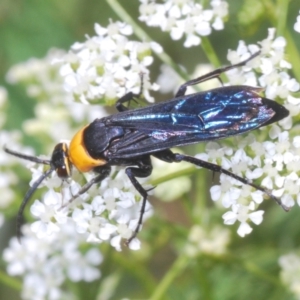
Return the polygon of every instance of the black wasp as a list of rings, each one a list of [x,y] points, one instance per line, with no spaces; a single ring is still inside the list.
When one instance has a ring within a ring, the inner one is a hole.
[[[126,166],[125,171],[131,182],[143,198],[137,227],[127,242],[128,243],[137,235],[143,220],[148,193],[135,178],[148,177],[152,173],[151,155],[168,163],[185,161],[212,171],[225,174],[266,194],[286,210],[288,209],[268,190],[217,165],[183,154],[173,153],[169,148],[190,144],[224,138],[253,130],[276,122],[288,116],[289,112],[285,107],[272,100],[259,96],[261,88],[239,85],[222,87],[187,95],[185,94],[188,86],[192,86],[213,78],[218,78],[224,72],[244,65],[260,53],[257,52],[244,61],[237,64],[217,69],[205,75],[186,82],[180,86],[178,91],[173,99],[160,103],[141,108],[131,110],[123,104],[140,96],[140,94],[128,93],[118,100],[116,104],[117,114],[95,120],[80,130],[71,141],[69,147],[64,143],[59,143],[55,147],[50,160],[45,160],[35,157],[22,154],[5,148],[6,152],[15,156],[38,163],[50,165],[49,169],[35,182],[26,194],[19,210],[17,224],[19,237],[23,211],[27,202],[41,182],[55,170],[62,181],[71,175],[72,164],[81,172],[92,171],[96,173],[95,177],[82,188],[70,201],[76,198],[85,192],[94,184],[100,182],[110,174],[111,166]]]

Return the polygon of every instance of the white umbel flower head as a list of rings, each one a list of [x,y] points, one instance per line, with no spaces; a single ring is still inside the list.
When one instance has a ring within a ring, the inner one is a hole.
[[[291,111],[290,115],[277,123],[261,128],[261,133],[264,139],[260,141],[256,136],[260,131],[253,131],[245,137],[235,137],[231,148],[227,142],[215,142],[207,144],[205,153],[198,154],[197,157],[219,165],[237,175],[268,189],[275,197],[279,198],[285,207],[289,208],[299,202],[300,178],[300,153],[297,132],[292,132],[292,118],[300,108],[300,100],[295,97],[295,92],[299,92],[300,86],[298,82],[287,73],[291,67],[290,63],[285,60],[284,53],[286,42],[284,38],[275,36],[275,29],[270,28],[267,38],[255,45],[246,45],[242,40],[239,44],[237,50],[229,51],[228,58],[232,64],[241,62],[260,50],[262,52],[241,68],[237,68],[227,72],[230,84],[247,85],[254,86],[259,83],[265,88],[266,98],[273,99],[286,106]],[[223,215],[224,223],[230,225],[239,221],[238,234],[243,237],[251,232],[253,228],[248,224],[251,222],[257,225],[263,221],[263,211],[257,209],[267,196],[268,192],[264,193],[227,176],[221,173],[220,184],[214,185],[211,189],[211,196],[214,201],[220,201],[225,208],[230,210]],[[226,151],[223,149],[232,149]]]
[[[161,4],[156,3],[156,1],[148,0],[140,0],[141,4],[139,9],[140,11],[140,15],[139,19],[144,22],[149,26],[158,27],[163,31],[170,32],[170,35],[173,40],[178,40],[185,36],[184,46],[187,47],[198,46],[201,42],[201,36],[207,36],[211,34],[212,30],[220,30],[224,29],[224,20],[228,14],[228,4],[226,1],[218,0],[210,0],[210,8],[205,9],[202,5],[194,1],[188,0],[177,1],[175,0],[166,0]]]
[[[158,51],[163,51],[156,43],[151,43],[132,41],[127,38],[132,34],[132,27],[122,22],[112,22],[105,28],[96,23],[95,28],[96,35],[92,37],[87,37],[86,41],[82,43],[77,42],[71,48],[70,52],[62,58],[55,61],[61,65],[61,74],[64,79],[64,85],[67,91],[71,93],[74,99],[82,102],[86,104],[104,100],[107,104],[111,104],[128,92],[139,93],[141,86],[141,79],[143,83],[143,88],[142,92],[145,98],[149,101],[153,101],[149,94],[148,90],[156,90],[158,86],[150,83],[148,67],[152,62],[151,50]]]

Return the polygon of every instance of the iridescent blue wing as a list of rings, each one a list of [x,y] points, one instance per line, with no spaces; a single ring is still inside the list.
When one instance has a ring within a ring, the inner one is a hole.
[[[228,137],[246,132],[277,121],[282,119],[288,115],[288,111],[281,105],[271,100],[262,97],[257,94],[261,89],[245,86],[229,86],[184,96],[171,100],[143,108],[125,111],[106,118],[105,126],[112,127],[119,126],[125,130],[125,136],[118,141],[115,141],[110,147],[110,158],[119,158],[133,157],[139,155],[148,154],[173,147]]]

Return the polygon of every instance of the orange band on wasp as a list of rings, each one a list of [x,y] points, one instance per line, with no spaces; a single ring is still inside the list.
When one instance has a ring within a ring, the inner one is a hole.
[[[82,172],[86,172],[90,171],[95,167],[104,165],[108,162],[107,161],[103,159],[95,159],[90,156],[84,144],[83,138],[83,134],[85,129],[88,125],[83,128],[77,132],[71,141],[69,148],[69,158],[71,162],[78,170]]]

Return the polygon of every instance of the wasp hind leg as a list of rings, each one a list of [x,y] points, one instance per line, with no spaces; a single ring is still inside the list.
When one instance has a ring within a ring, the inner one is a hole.
[[[190,80],[182,84],[179,88],[175,96],[176,97],[184,96],[186,92],[188,86],[192,86],[211,79],[215,78],[219,80],[222,85],[223,85],[223,83],[220,77],[220,75],[227,71],[246,65],[246,64],[257,56],[262,52],[258,51],[250,56],[249,58],[243,61],[236,64],[219,68],[213,71],[199,77],[195,79]]]
[[[143,222],[143,217],[145,212],[148,194],[148,190],[144,189],[142,185],[140,184],[136,178],[136,177],[143,178],[150,176],[152,172],[152,166],[150,158],[150,156],[148,156],[138,161],[138,167],[128,167],[125,171],[132,184],[142,197],[142,201],[141,206],[139,217],[137,225],[130,238],[126,241],[126,243],[127,247],[130,243],[137,235]]]
[[[241,182],[244,184],[254,187],[256,189],[261,191],[283,208],[285,211],[289,211],[289,208],[282,203],[281,200],[276,197],[267,189],[261,186],[255,184],[251,181],[247,179],[237,175],[227,170],[216,164],[211,163],[197,158],[182,154],[174,153],[170,150],[165,150],[155,154],[154,156],[161,160],[168,162],[180,162],[185,161],[191,163],[195,165],[212,171],[212,172],[216,172],[224,174]]]

